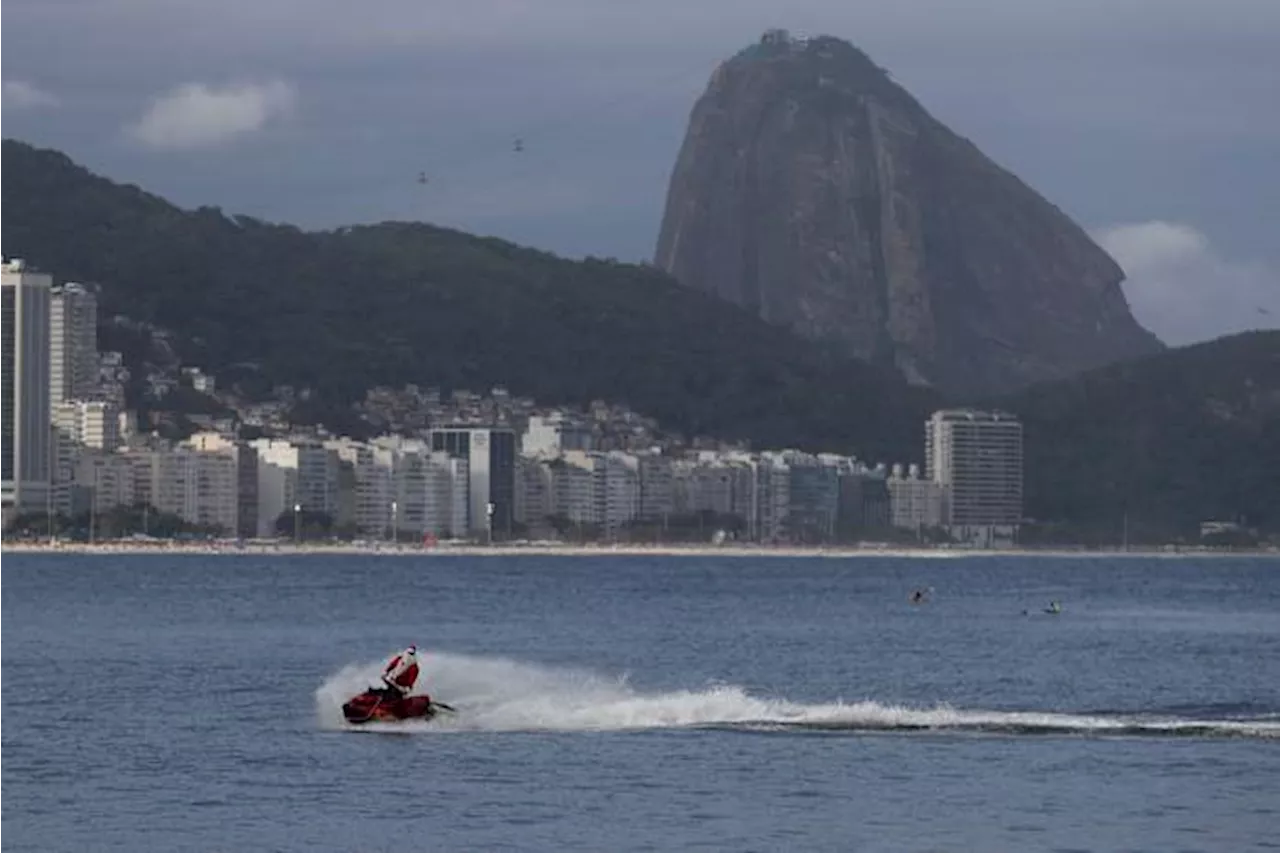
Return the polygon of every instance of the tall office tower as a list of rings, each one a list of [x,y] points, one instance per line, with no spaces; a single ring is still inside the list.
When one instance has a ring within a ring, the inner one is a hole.
[[[489,538],[507,538],[511,535],[514,509],[516,441],[514,432],[511,428],[463,426],[439,427],[428,432],[432,452],[446,452],[450,457],[468,460],[469,479],[467,525],[469,532]]]
[[[2,374],[0,457],[0,496],[5,523],[16,513],[46,511],[50,492],[50,458],[52,451],[49,394],[49,320],[52,277],[31,269],[19,258],[0,264],[2,303],[0,315],[0,367]]]

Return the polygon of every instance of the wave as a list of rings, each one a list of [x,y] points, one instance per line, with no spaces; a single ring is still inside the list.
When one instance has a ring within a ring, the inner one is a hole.
[[[716,683],[703,688],[662,692],[643,692],[630,687],[625,676],[608,677],[586,670],[545,666],[502,658],[423,652],[419,654],[429,692],[459,709],[457,715],[443,714],[430,721],[350,726],[342,719],[341,703],[377,680],[380,663],[352,664],[331,675],[315,692],[317,715],[322,728],[370,731],[421,732],[621,731],[655,729],[725,729],[760,733],[808,731],[834,733],[936,732],[957,734],[1234,737],[1280,739],[1280,722],[1275,713],[1259,713],[1254,717],[1103,712],[1078,714],[1057,712],[961,710],[942,704],[926,708],[878,703],[874,701],[806,703],[750,695],[743,687]]]

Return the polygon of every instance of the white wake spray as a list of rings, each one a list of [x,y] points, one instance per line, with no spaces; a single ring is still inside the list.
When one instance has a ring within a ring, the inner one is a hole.
[[[713,685],[701,689],[651,693],[634,690],[623,677],[608,678],[585,670],[550,667],[506,659],[420,651],[423,674],[418,690],[458,708],[459,714],[442,714],[433,720],[360,725],[361,730],[442,732],[453,731],[590,731],[693,727],[726,727],[772,730],[792,728],[865,731],[890,730],[934,730],[1080,734],[1204,734],[1280,738],[1280,722],[1272,720],[1206,720],[1034,712],[966,711],[940,705],[928,709],[886,705],[871,701],[807,704],[752,696],[736,685]],[[380,662],[347,666],[327,679],[316,691],[317,714],[324,728],[352,728],[342,718],[341,703],[379,680]]]

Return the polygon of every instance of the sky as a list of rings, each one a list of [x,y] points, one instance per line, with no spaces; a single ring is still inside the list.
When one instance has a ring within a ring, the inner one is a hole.
[[[99,174],[141,186],[182,206],[217,205],[226,211],[311,227],[411,218],[502,237],[574,257],[591,255],[641,261],[653,255],[666,188],[691,108],[716,65],[772,27],[845,38],[868,52],[935,115],[1075,218],[1127,270],[1126,294],[1138,319],[1169,344],[1184,344],[1250,328],[1280,328],[1280,3],[1275,0],[650,0],[368,0],[5,0],[1,27],[2,135],[61,150]]]

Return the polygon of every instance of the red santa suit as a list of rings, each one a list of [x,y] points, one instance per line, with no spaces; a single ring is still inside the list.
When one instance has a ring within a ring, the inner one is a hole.
[[[419,675],[420,669],[416,656],[416,646],[412,645],[392,658],[384,668],[381,678],[384,683],[402,696],[408,695],[412,690]]]

